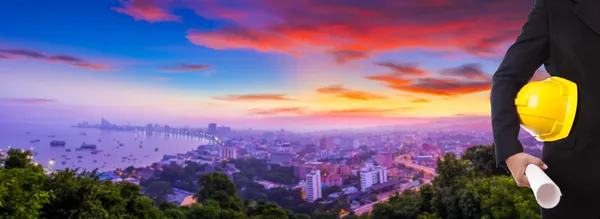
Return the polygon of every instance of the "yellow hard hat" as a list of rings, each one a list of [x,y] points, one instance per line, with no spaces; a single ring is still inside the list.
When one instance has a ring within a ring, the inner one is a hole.
[[[520,118],[521,126],[538,140],[543,142],[560,140],[566,138],[569,134],[574,122],[577,106],[578,96],[576,84],[566,79],[554,76],[542,81],[531,82],[522,87],[515,100],[516,109]]]

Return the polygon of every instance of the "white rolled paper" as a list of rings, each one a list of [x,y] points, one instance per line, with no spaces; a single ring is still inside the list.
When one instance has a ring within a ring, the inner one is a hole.
[[[545,173],[542,169],[535,165],[529,164],[525,170],[525,174],[528,180],[537,202],[542,208],[549,209],[553,208],[558,205],[561,198],[562,194],[559,188]]]

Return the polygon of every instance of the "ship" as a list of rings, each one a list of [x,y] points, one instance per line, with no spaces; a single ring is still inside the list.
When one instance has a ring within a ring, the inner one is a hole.
[[[64,141],[51,141],[50,144],[51,147],[64,147],[66,144],[66,142]]]
[[[96,149],[96,145],[92,144],[88,144],[84,143],[80,146],[81,147],[77,149],[81,150],[84,150],[89,149],[94,150]]]

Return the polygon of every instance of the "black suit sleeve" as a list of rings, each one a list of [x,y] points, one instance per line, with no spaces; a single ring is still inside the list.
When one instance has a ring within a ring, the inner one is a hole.
[[[514,102],[518,92],[531,78],[537,69],[547,60],[548,54],[548,17],[545,0],[536,0],[533,8],[528,17],[528,20],[522,28],[521,33],[514,44],[508,50],[502,62],[493,77],[490,97],[493,134],[495,146],[497,163],[500,166],[505,166],[505,160],[509,157],[524,150],[518,138],[520,127],[520,123]]]

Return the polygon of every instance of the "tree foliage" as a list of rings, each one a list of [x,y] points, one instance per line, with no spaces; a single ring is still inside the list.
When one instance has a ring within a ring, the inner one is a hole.
[[[173,191],[168,181],[149,181],[146,187],[146,193],[150,198],[140,192],[140,187],[130,183],[116,183],[100,180],[98,173],[69,169],[46,174],[40,165],[32,163],[31,152],[12,149],[8,152],[6,159],[1,161],[0,176],[0,218],[59,218],[63,219],[78,218],[114,218],[185,219],[189,218],[226,219],[276,219],[336,218],[342,209],[350,211],[344,196],[325,204],[304,202],[300,191],[281,188],[267,190],[253,182],[253,178],[262,176],[263,166],[256,168],[254,174],[237,174],[235,185],[227,175],[219,172],[207,173],[198,178],[188,177],[196,175],[200,170],[200,165],[181,168],[174,167],[172,173],[184,172],[184,174],[175,174],[171,177],[182,177],[188,182],[195,182],[194,187],[199,188],[195,196],[198,202],[188,207],[180,207],[168,202],[166,196]],[[533,195],[529,189],[516,187],[515,182],[505,169],[498,168],[495,162],[493,148],[488,146],[478,146],[468,149],[462,158],[458,158],[452,154],[447,154],[437,162],[437,171],[439,175],[430,184],[422,185],[418,191],[407,190],[390,198],[387,202],[376,204],[371,214],[358,216],[351,213],[346,219],[362,218],[450,219],[540,218],[539,210]],[[243,184],[243,195],[236,186],[238,182]],[[245,200],[240,195],[255,197]],[[283,171],[273,176],[284,176]],[[331,188],[333,192],[340,188]]]
[[[2,168],[0,168],[0,218],[15,219],[54,218],[67,219],[84,218],[107,219],[120,218],[127,219],[142,218],[153,219],[220,218],[242,219],[247,218],[287,218],[294,219],[307,218],[302,214],[295,214],[282,208],[278,204],[263,202],[245,201],[237,196],[235,186],[225,174],[216,172],[204,175],[198,182],[200,189],[196,195],[200,201],[189,207],[182,207],[166,202],[165,196],[172,193],[172,189],[166,181],[152,181],[146,192],[155,199],[160,201],[158,207],[152,199],[142,194],[139,186],[129,183],[116,183],[100,180],[98,175],[95,171],[89,172],[72,169],[50,173],[44,173],[42,167],[32,163],[31,152],[12,149],[8,153],[6,159],[2,160]]]
[[[526,188],[518,188],[506,169],[500,168],[495,163],[493,146],[477,146],[468,149],[460,159],[453,154],[447,154],[437,161],[437,170],[438,176],[434,178],[431,185],[423,185],[418,192],[407,190],[400,194],[390,198],[388,202],[375,205],[370,218],[436,219],[438,218],[455,219],[528,218],[540,218],[539,208],[531,191]]]

